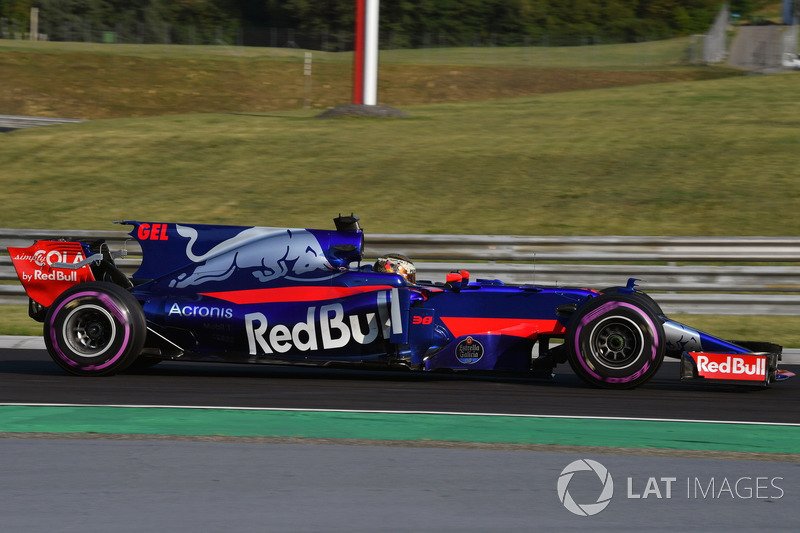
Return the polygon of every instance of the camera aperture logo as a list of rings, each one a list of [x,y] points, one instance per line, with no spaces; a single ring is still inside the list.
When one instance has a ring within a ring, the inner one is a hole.
[[[589,459],[579,459],[566,466],[560,474],[557,485],[557,491],[560,500],[567,510],[579,516],[593,516],[604,510],[610,502],[614,491],[613,479],[607,469],[599,462]],[[574,500],[569,491],[569,486],[575,474],[584,471],[594,472],[603,486],[595,502],[591,503],[578,503]]]

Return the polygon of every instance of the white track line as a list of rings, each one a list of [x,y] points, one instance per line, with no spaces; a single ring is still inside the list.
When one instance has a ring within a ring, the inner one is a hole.
[[[371,410],[324,409],[314,408],[310,409],[296,408],[245,407],[225,406],[190,406],[170,405],[102,404],[44,403],[24,403],[0,402],[0,406],[39,407],[101,407],[124,408],[159,409],[213,410],[284,412],[310,412],[333,413],[366,414],[436,415],[530,418],[627,421],[700,423],[800,427],[800,423],[788,423],[691,419],[648,418],[636,417],[610,417],[566,415],[519,414],[509,413],[453,412],[441,411]]]

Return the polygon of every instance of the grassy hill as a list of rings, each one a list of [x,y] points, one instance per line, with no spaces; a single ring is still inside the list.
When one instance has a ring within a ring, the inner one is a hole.
[[[246,113],[308,108],[321,110],[351,101],[352,53],[312,52],[312,76],[304,76],[305,50],[207,46],[117,45],[12,41],[0,40],[0,114],[47,116],[93,119],[197,113],[234,112]],[[652,43],[560,48],[477,48],[409,50],[392,50],[381,52],[379,97],[382,104],[397,106],[494,99],[574,90],[715,78],[740,74],[732,70],[684,65],[690,40],[680,39]]]
[[[111,220],[130,219],[328,227],[336,213],[355,211],[368,232],[413,233],[619,235],[795,235],[798,227],[800,116],[796,103],[798,73],[747,78],[725,69],[683,66],[688,40],[634,45],[562,49],[478,49],[389,51],[382,54],[380,102],[411,113],[411,119],[318,119],[319,110],[349,101],[350,56],[315,52],[311,92],[307,94],[302,73],[303,51],[201,47],[148,47],[0,41],[0,113],[89,118],[90,122],[0,133],[0,227],[39,228],[119,229]],[[753,320],[726,318],[707,324],[691,318],[692,325],[740,338],[753,328]],[[795,346],[790,317],[764,321],[763,337]],[[22,326],[3,316],[4,332],[31,333],[38,327],[17,309]]]
[[[800,221],[796,204],[800,189],[796,176],[800,113],[795,104],[797,73],[766,77],[746,77],[564,92],[507,99],[401,107],[414,118],[399,120],[361,119],[321,120],[316,110],[195,114],[97,120],[81,124],[23,130],[3,135],[0,145],[0,178],[4,199],[0,227],[111,228],[109,220],[129,218],[251,224],[329,225],[335,213],[356,211],[371,232],[542,234],[793,235]]]

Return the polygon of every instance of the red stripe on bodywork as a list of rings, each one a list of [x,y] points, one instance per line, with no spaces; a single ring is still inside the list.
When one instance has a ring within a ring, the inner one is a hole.
[[[565,330],[564,326],[556,320],[532,319],[499,318],[463,317],[441,317],[441,319],[453,335],[457,337],[468,335],[486,334],[491,335],[505,335],[521,337],[530,337],[542,334],[563,334]]]
[[[201,295],[215,298],[238,304],[271,303],[286,302],[305,302],[337,299],[364,293],[390,289],[393,286],[385,285],[369,285],[371,286],[347,287],[317,286],[303,287],[290,287],[205,293]]]
[[[356,0],[355,43],[353,73],[353,104],[358,105],[363,105],[364,81],[365,39],[366,0]]]

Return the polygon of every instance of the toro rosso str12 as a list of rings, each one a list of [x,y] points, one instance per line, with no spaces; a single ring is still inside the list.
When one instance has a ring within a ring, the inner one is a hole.
[[[28,248],[8,248],[17,273],[30,299],[30,316],[44,323],[44,339],[51,358],[66,371],[79,375],[107,375],[168,360],[324,365],[355,363],[429,371],[441,370],[521,372],[536,376],[551,376],[556,365],[567,363],[588,384],[609,388],[631,388],[649,381],[666,357],[679,358],[681,379],[764,386],[790,375],[777,369],[782,347],[764,342],[728,342],[668,319],[654,299],[635,289],[635,279],[622,286],[599,290],[507,284],[494,280],[471,281],[466,271],[451,273],[441,284],[416,280],[413,264],[402,256],[388,256],[363,265],[364,236],[356,216],[338,216],[334,230],[296,229],[124,221],[142,248],[142,263],[132,276],[125,275],[114,263],[126,250],[111,252],[105,242],[38,241]]]

